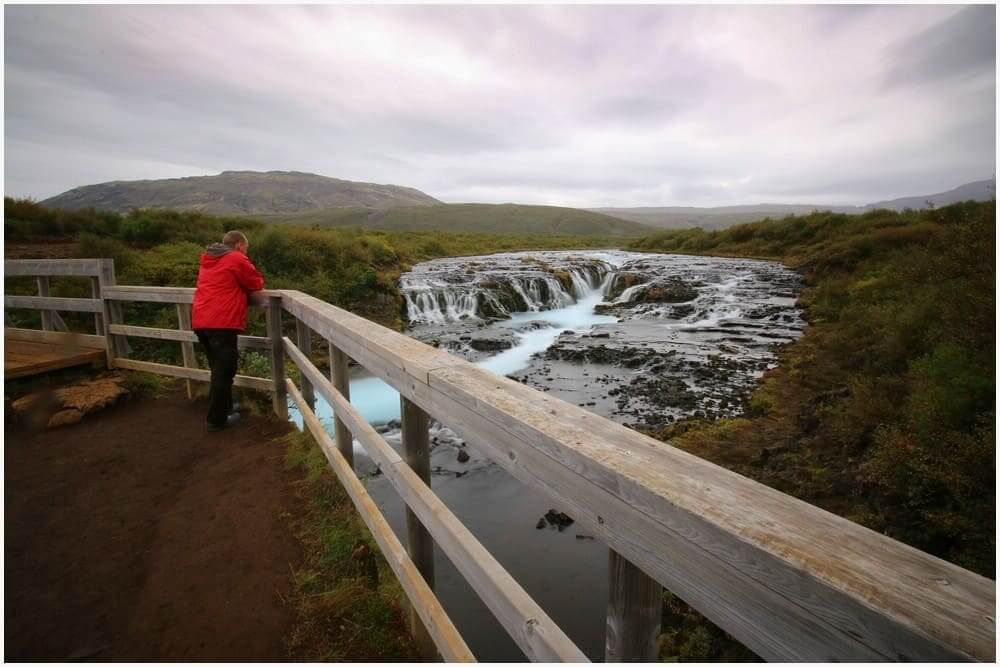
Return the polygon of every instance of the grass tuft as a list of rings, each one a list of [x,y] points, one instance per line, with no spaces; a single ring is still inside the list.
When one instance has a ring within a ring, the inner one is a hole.
[[[417,660],[418,656],[407,629],[402,590],[352,503],[333,473],[319,447],[308,433],[294,433],[287,438],[285,460],[288,467],[302,475],[297,488],[306,508],[304,515],[293,519],[293,526],[305,554],[302,566],[293,572],[294,590],[290,601],[297,615],[295,626],[287,641],[289,656],[299,660],[348,661]]]

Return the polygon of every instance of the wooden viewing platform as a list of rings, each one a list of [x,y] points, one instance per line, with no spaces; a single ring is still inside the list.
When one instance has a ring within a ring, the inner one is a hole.
[[[268,351],[271,377],[236,376],[236,384],[271,392],[275,414],[286,420],[291,399],[348,492],[410,600],[412,631],[429,658],[436,652],[451,662],[475,660],[434,594],[433,557],[435,543],[452,562],[530,660],[587,661],[578,648],[434,493],[430,486],[428,428],[432,417],[481,449],[516,478],[543,491],[609,547],[610,590],[605,657],[611,661],[655,659],[664,586],[766,660],[813,661],[914,661],[995,660],[995,582],[598,416],[295,290],[269,290],[252,294],[251,305],[267,309],[267,337],[240,336],[240,345]],[[111,260],[6,260],[7,276],[99,275],[99,289],[92,300],[5,296],[5,307],[93,312],[109,367],[152,372],[199,381],[208,380],[209,372],[196,367],[190,321],[191,288],[115,286]],[[401,394],[402,453],[391,448],[351,405],[347,369],[351,358]],[[399,493],[407,508],[407,545],[398,539],[354,472],[352,439],[360,443]],[[179,330],[131,326],[122,321],[121,302],[153,302],[177,308]],[[184,367],[129,358],[128,336],[175,340],[182,346]],[[335,409],[335,439],[326,432],[313,412],[317,393]],[[313,335],[325,340],[329,348],[330,375],[313,365]],[[301,377],[298,387],[284,376],[288,361],[296,366]],[[294,340],[286,336],[285,317],[294,321]]]
[[[4,335],[4,377],[8,379],[20,378],[65,368],[84,365],[104,365],[106,357],[103,341],[97,344],[71,339],[54,341],[45,336],[35,336],[47,332],[6,328]]]

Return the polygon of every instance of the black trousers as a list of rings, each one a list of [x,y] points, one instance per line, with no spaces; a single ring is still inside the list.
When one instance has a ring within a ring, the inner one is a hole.
[[[194,332],[205,350],[211,372],[208,415],[207,420],[210,425],[220,426],[226,423],[233,406],[232,390],[233,380],[236,374],[238,362],[237,331],[226,329],[199,329]]]

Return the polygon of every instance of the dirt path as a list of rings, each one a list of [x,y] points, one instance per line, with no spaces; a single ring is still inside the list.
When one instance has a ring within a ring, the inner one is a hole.
[[[173,659],[222,658],[281,659],[294,615],[281,599],[290,589],[290,569],[300,561],[299,546],[288,526],[287,515],[296,509],[292,474],[283,469],[283,447],[275,441],[288,427],[266,418],[249,418],[235,428],[216,433],[206,432],[202,404],[173,393],[164,398],[132,401],[90,416],[78,425],[42,432],[7,428],[5,450],[5,658],[166,658]]]

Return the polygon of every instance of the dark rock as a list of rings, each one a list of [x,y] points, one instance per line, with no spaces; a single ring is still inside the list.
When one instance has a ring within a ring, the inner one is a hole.
[[[512,348],[514,345],[514,341],[509,339],[481,338],[472,338],[468,343],[471,348],[477,351],[486,352],[497,352]]]
[[[575,521],[573,519],[564,513],[556,511],[555,509],[551,509],[546,514],[544,518],[549,524],[556,527],[561,532]]]

